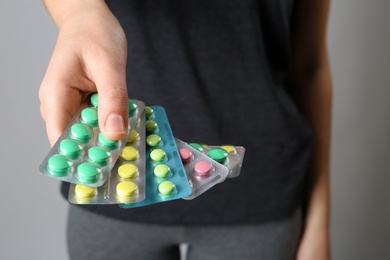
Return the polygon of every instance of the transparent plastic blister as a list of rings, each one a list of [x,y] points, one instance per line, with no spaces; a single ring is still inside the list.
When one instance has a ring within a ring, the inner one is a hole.
[[[145,199],[145,130],[145,112],[143,112],[138,123],[129,136],[126,145],[122,151],[120,157],[112,169],[110,176],[103,185],[92,190],[91,187],[86,187],[79,184],[70,184],[68,199],[71,203],[78,204],[108,204],[131,203],[136,203]]]
[[[208,152],[210,149],[219,148],[226,150],[228,153],[228,161],[231,163],[226,167],[230,168],[227,178],[233,178],[238,177],[241,171],[243,161],[245,153],[245,148],[242,146],[224,145],[220,146],[214,145],[208,145],[203,147],[205,147],[205,152]]]
[[[93,187],[99,187],[106,181],[123,148],[126,144],[128,136],[135,127],[144,108],[144,103],[140,101],[129,99],[128,134],[125,138],[119,141],[109,140],[102,135],[98,126],[97,112],[98,108],[97,98],[97,94],[93,94],[90,99],[91,106],[85,108],[81,107],[79,109],[71,120],[62,134],[44,159],[39,167],[39,171],[44,175],[67,182]]]
[[[192,191],[190,195],[182,199],[190,200],[194,199],[225,179],[228,174],[228,168],[222,164],[210,158],[210,157],[194,148],[186,143],[176,138],[176,143],[179,149],[180,154],[191,186]]]
[[[215,145],[211,146],[203,144],[195,143],[189,143],[190,146],[199,151],[207,155],[218,162],[224,165],[228,168],[229,172],[227,176],[227,178],[233,178],[238,176],[240,172],[242,163],[242,159],[240,155],[234,152],[228,152],[232,150],[231,146],[217,146]],[[226,148],[229,147],[229,149]],[[241,161],[241,166],[240,164]]]
[[[126,208],[138,207],[182,198],[188,196],[191,192],[191,190],[184,167],[182,163],[170,125],[164,108],[159,106],[152,106],[145,109],[147,115],[146,128],[146,172],[146,198],[141,202],[133,204],[120,204],[119,207]]]

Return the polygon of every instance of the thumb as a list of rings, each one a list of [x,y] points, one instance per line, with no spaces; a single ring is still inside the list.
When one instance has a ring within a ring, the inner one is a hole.
[[[126,77],[125,70],[115,70],[105,68],[107,69],[97,70],[96,76],[94,77],[96,86],[98,93],[98,107],[99,127],[105,137],[114,140],[119,140],[125,138],[128,130],[128,96],[126,84]]]

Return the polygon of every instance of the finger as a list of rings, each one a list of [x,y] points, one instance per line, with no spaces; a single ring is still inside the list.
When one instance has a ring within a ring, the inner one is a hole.
[[[98,112],[99,120],[99,126],[104,136],[113,140],[118,140],[122,139],[126,136],[128,128],[128,96],[126,84],[126,79],[125,64],[114,64],[110,62],[105,63],[101,61],[100,65],[96,66],[93,71],[93,78],[99,95],[98,100],[99,108]]]
[[[44,116],[44,119],[46,123],[46,129],[49,141],[52,147],[58,139],[77,110],[79,108],[82,96],[80,92],[77,90],[68,86],[61,86],[57,84],[52,84],[48,87],[44,87],[40,95],[41,103],[41,112]]]

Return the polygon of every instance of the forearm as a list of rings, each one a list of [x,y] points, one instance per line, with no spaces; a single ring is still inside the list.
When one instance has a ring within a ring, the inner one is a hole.
[[[314,133],[314,143],[312,156],[308,171],[308,179],[306,209],[306,227],[307,231],[319,231],[326,232],[329,226],[330,188],[329,174],[330,170],[330,154],[331,122],[332,90],[330,79],[329,66],[325,64],[315,71],[314,75],[308,79],[305,89],[301,90],[301,95],[302,99],[300,105],[302,113],[305,114],[309,121]]]
[[[330,152],[332,101],[332,87],[328,61],[325,55],[320,64],[305,72],[291,72],[299,76],[292,76],[291,83],[292,94],[298,105],[300,110],[308,119],[314,134],[314,140],[313,151],[308,171],[308,181],[305,210],[305,224],[303,236],[303,240],[316,240],[324,246],[327,247],[326,251],[329,252],[329,226],[330,204],[330,179],[329,175],[330,169]]]
[[[62,24],[76,15],[82,15],[91,12],[89,11],[95,12],[108,9],[106,5],[104,0],[42,0],[48,12],[52,18],[57,27],[61,28]]]
[[[330,194],[330,183],[329,178],[332,102],[332,87],[326,42],[328,16],[330,5],[329,0],[320,0],[316,1],[306,0],[295,0],[294,9],[292,18],[291,35],[292,59],[291,68],[288,79],[288,90],[294,99],[301,113],[305,115],[309,122],[314,134],[313,152],[307,174],[308,180],[305,208],[305,221],[304,232],[297,256],[298,260],[315,259],[330,259],[329,236]]]

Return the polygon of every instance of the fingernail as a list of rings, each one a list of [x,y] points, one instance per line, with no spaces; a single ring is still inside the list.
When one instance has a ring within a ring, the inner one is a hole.
[[[126,133],[126,129],[124,124],[124,120],[123,117],[118,114],[113,113],[109,115],[106,120],[105,129],[106,133],[111,134],[121,134]]]

